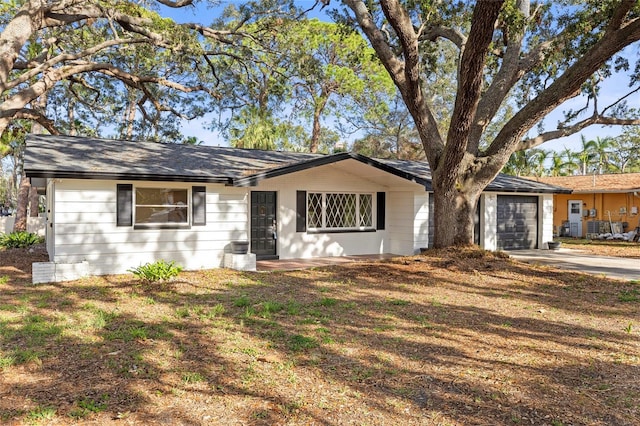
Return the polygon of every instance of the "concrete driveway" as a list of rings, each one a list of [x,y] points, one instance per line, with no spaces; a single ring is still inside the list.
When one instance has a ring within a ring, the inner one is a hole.
[[[581,272],[595,275],[624,280],[636,280],[640,281],[640,259],[635,259],[592,255],[587,253],[576,250],[562,248],[558,250],[521,250],[508,252],[511,257],[517,260],[533,264],[546,265],[555,267],[562,270],[567,270]]]

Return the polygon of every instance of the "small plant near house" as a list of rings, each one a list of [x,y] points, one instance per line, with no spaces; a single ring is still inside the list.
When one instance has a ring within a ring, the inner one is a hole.
[[[129,269],[128,271],[134,274],[138,278],[144,281],[151,282],[166,281],[176,276],[181,272],[183,268],[172,261],[167,263],[165,260],[158,260],[158,261],[142,265],[136,268]]]
[[[41,243],[45,240],[37,234],[24,231],[19,231],[0,235],[0,247],[11,248],[25,248],[37,244]]]

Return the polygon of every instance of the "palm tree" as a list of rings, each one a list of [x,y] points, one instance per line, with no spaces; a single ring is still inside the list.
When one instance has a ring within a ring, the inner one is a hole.
[[[611,167],[612,165],[610,159],[612,152],[612,150],[615,146],[615,141],[612,137],[608,137],[602,138],[598,137],[593,141],[593,145],[594,159],[596,164],[596,168],[597,174],[602,174],[611,171]]]
[[[518,176],[540,176],[544,174],[544,163],[548,156],[549,152],[541,149],[530,149],[530,150],[514,152],[507,163],[503,168],[502,173]]]
[[[581,137],[581,141],[582,147],[581,151],[576,154],[576,158],[580,161],[581,173],[583,175],[587,175],[589,172],[589,167],[593,162],[596,155],[594,151],[596,143],[593,140],[587,141],[583,134]]]
[[[575,163],[572,162],[573,153],[565,148],[566,151],[562,153],[552,152],[551,161],[550,167],[548,168],[547,172],[549,176],[565,176],[573,174],[573,170],[575,167]],[[568,152],[572,156],[565,155],[565,152]]]

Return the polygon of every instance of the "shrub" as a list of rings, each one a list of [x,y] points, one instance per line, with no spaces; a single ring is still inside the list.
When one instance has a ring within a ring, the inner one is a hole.
[[[44,242],[44,239],[37,234],[24,231],[18,231],[7,234],[0,235],[0,247],[11,248],[23,248],[31,246],[40,243]]]
[[[169,262],[163,260],[159,260],[155,262],[142,265],[136,268],[129,269],[128,271],[132,273],[137,277],[142,280],[150,282],[165,281],[178,275],[183,269],[181,266],[177,265],[173,261]]]

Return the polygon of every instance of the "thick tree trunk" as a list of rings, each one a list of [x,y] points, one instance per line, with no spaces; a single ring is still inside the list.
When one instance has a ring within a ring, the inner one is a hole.
[[[15,221],[13,230],[14,232],[21,231],[26,231],[27,227],[27,205],[29,201],[29,196],[30,186],[29,179],[25,176],[23,171],[20,183],[18,192],[18,196]]]
[[[29,199],[29,205],[30,207],[29,212],[29,216],[32,217],[38,217],[39,213],[39,197],[37,192],[37,188],[33,186],[30,186]]]
[[[476,184],[469,188],[438,188],[434,187],[434,215],[435,225],[434,248],[440,248],[454,246],[465,246],[474,244],[474,225],[475,211],[482,188]]]

